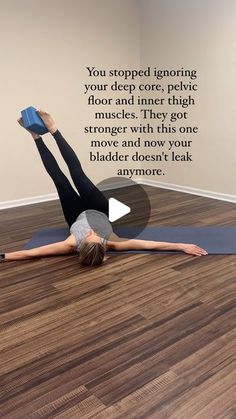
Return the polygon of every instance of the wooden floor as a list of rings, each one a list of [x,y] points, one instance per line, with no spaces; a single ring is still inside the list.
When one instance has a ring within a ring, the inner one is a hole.
[[[79,268],[76,255],[0,264],[0,418],[52,418],[166,418],[187,419],[236,418],[236,255],[225,256],[217,255],[198,257],[183,254],[130,255],[118,254],[110,256],[101,268]],[[236,226],[236,208],[235,204],[167,190],[146,187],[152,206],[151,225],[166,226],[191,225],[198,226]],[[0,211],[0,249],[5,252],[21,249],[36,230],[42,227],[64,225],[62,213],[58,201],[44,203]]]

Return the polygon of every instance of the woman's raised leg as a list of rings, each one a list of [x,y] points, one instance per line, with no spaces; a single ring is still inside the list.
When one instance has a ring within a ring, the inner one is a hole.
[[[77,156],[71,146],[67,142],[57,128],[55,123],[51,116],[47,113],[42,111],[38,111],[40,116],[43,120],[48,129],[55,139],[62,155],[65,161],[68,166],[71,176],[76,187],[82,199],[86,206],[86,209],[96,209],[105,213],[108,215],[108,200],[86,175],[83,170],[80,162]]]
[[[43,163],[46,170],[52,179],[56,187],[60,200],[64,216],[67,223],[69,227],[74,223],[79,214],[85,210],[85,208],[81,198],[72,187],[69,181],[58,165],[54,157],[50,151],[46,146],[43,141],[41,137],[34,140],[37,147],[41,157]]]

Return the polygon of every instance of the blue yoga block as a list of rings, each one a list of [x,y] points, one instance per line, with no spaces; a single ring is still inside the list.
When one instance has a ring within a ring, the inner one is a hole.
[[[21,111],[23,122],[25,128],[34,132],[40,135],[42,135],[48,132],[49,132],[43,121],[38,114],[35,108],[31,106]]]

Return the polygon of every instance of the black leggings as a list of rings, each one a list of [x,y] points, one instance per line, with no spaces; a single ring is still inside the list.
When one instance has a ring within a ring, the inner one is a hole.
[[[51,177],[56,187],[60,200],[65,219],[69,226],[69,227],[73,224],[80,213],[88,209],[94,209],[102,212],[108,215],[108,200],[91,181],[85,174],[81,166],[79,159],[71,147],[63,137],[61,133],[57,130],[53,135],[56,141],[60,151],[68,167],[74,183],[80,195],[74,190],[69,181],[58,165],[56,160],[53,155],[43,142],[42,138],[36,139],[35,142],[46,170]]]

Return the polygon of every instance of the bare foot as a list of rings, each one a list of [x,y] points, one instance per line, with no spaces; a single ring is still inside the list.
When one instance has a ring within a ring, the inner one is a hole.
[[[46,112],[41,110],[37,110],[37,111],[39,115],[43,121],[45,125],[51,134],[52,134],[57,131],[57,128],[55,122],[49,113]]]
[[[40,135],[32,131],[25,128],[23,123],[23,119],[22,117],[18,119],[17,122],[30,133],[35,140],[41,137],[40,136]]]

